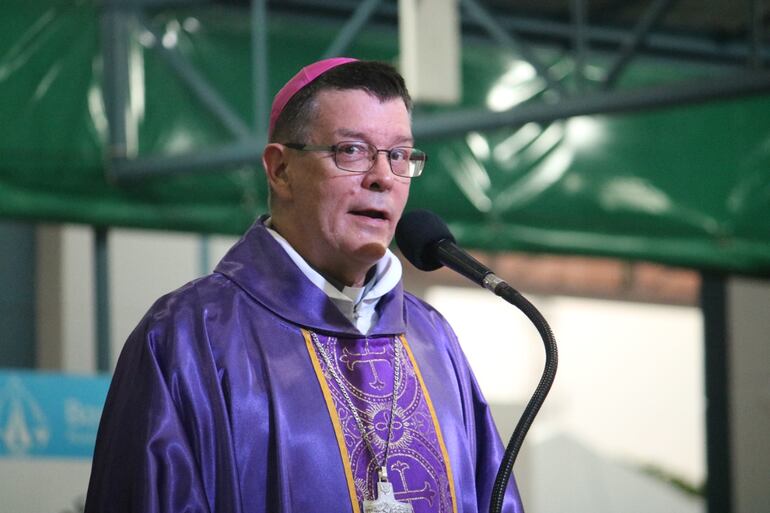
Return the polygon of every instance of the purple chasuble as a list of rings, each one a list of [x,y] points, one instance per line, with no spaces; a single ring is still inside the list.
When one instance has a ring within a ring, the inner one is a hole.
[[[326,383],[329,387],[346,446],[359,502],[376,497],[377,469],[382,465],[388,447],[387,471],[398,501],[410,503],[416,513],[449,513],[453,511],[451,493],[442,447],[435,429],[433,417],[414,369],[405,349],[401,347],[398,362],[400,373],[399,385],[396,391],[395,415],[391,422],[391,414],[394,386],[394,337],[348,339],[318,338],[326,350],[364,426],[365,432],[377,457],[373,459],[338,382],[329,371],[323,358],[319,357]]]
[[[366,351],[365,338],[320,289],[309,281],[259,221],[232,247],[211,274],[187,284],[156,301],[128,338],[118,361],[100,422],[85,509],[85,513],[359,513],[360,507],[355,486],[351,486],[351,461],[343,460],[341,446],[350,446],[356,478],[363,479],[362,490],[371,484],[366,456],[356,449],[357,437],[338,443],[338,428],[327,404],[327,390],[320,384],[306,334],[310,330],[326,343],[330,337],[353,342],[346,354],[342,345],[334,359],[354,386],[379,399],[369,405],[376,433],[385,415],[374,411],[392,390],[392,368],[385,364],[355,364],[356,357]],[[437,430],[420,430],[419,423],[429,424],[411,372],[418,372],[430,399],[447,455],[446,470],[455,493],[455,506],[458,513],[488,512],[492,488],[504,450],[486,404],[452,330],[440,314],[424,302],[404,292],[400,283],[377,302],[377,323],[369,330],[370,352],[389,351],[379,344],[403,335],[416,366],[405,365],[403,393],[399,393],[399,411],[394,428],[394,454],[389,460],[390,477],[396,491],[402,494],[427,488],[433,491],[431,511],[447,511],[446,479],[433,437]],[[506,490],[504,513],[523,512],[514,481]],[[425,511],[428,495],[410,500],[416,511]],[[411,415],[400,414],[415,406]]]

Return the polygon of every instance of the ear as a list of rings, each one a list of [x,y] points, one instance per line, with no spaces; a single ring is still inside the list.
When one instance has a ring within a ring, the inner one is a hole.
[[[263,149],[262,161],[269,187],[273,195],[277,198],[284,200],[290,199],[291,195],[291,185],[289,175],[287,171],[288,163],[288,149],[283,145],[276,143],[270,143]]]

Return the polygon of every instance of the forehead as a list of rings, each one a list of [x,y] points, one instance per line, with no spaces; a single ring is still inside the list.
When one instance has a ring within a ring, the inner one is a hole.
[[[315,120],[311,129],[311,134],[322,138],[335,137],[363,138],[372,142],[381,141],[389,143],[394,140],[403,141],[412,141],[410,115],[403,100],[399,97],[383,101],[363,90],[325,90],[318,93],[316,100],[316,111]]]

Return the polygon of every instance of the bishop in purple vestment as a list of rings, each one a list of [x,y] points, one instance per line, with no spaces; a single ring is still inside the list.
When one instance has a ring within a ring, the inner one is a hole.
[[[388,64],[333,58],[304,67],[275,97],[263,162],[270,190],[270,215],[260,218],[211,273],[159,299],[131,334],[119,359],[100,425],[85,512],[360,513],[386,511],[385,504],[416,513],[472,513],[489,511],[492,486],[504,451],[488,409],[452,329],[436,310],[402,289],[400,263],[387,248],[407,200],[410,181],[420,175],[428,157],[413,145],[410,121],[411,101],[400,76]],[[523,510],[514,481],[509,484],[503,512],[518,513]]]

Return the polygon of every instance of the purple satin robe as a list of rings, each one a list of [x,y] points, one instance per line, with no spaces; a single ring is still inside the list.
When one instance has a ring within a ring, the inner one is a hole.
[[[192,282],[158,300],[130,336],[119,358],[100,424],[85,509],[86,513],[130,512],[313,513],[345,513],[354,511],[345,469],[332,421],[303,334],[303,328],[326,338],[365,339],[319,288],[308,280],[258,221],[220,262],[213,274]],[[377,303],[378,320],[368,334],[371,339],[405,335],[433,406],[451,468],[457,513],[486,512],[503,448],[486,404],[452,330],[437,311],[406,292],[400,284]],[[504,513],[523,512],[514,482],[508,486]]]

